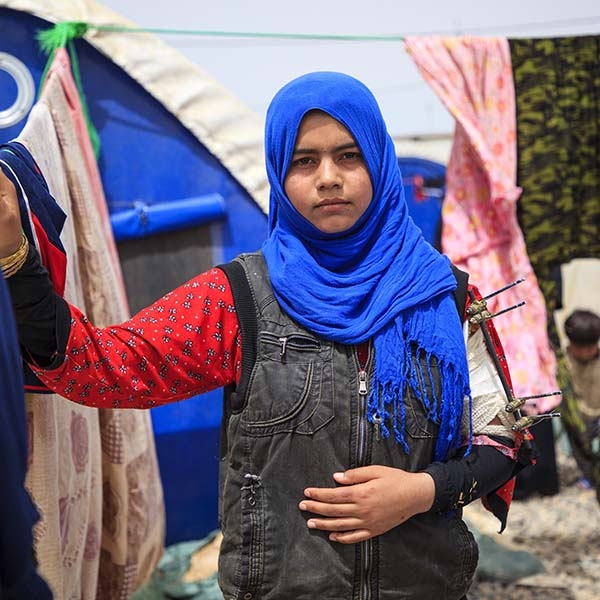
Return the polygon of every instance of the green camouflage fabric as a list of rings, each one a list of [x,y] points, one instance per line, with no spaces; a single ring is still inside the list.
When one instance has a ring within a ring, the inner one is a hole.
[[[517,123],[517,184],[524,190],[517,206],[517,216],[525,239],[528,255],[546,302],[548,317],[548,334],[557,356],[558,366],[557,379],[563,394],[561,406],[562,422],[570,441],[595,460],[594,485],[600,503],[600,458],[581,435],[582,420],[575,399],[565,358],[561,350],[553,314],[561,306],[560,266],[577,257],[600,257],[600,35],[541,39],[509,39],[516,97]]]

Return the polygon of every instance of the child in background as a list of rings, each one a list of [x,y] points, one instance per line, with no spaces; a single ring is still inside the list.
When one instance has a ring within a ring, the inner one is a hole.
[[[596,446],[600,433],[600,355],[598,343],[600,339],[600,316],[591,310],[576,309],[568,316],[564,323],[564,331],[568,339],[566,354],[570,369],[572,381],[583,425],[582,436],[582,446],[578,447],[576,443],[572,444],[573,455],[581,472],[582,476],[577,485],[585,490],[592,487],[593,460],[589,453],[598,451]]]

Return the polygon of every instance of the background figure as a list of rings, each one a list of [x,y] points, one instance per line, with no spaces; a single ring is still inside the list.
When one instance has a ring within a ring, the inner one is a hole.
[[[27,469],[28,444],[21,362],[12,307],[4,279],[0,276],[0,388],[2,392],[0,400],[0,480],[2,484],[2,493],[0,497],[0,599],[5,600],[21,600],[28,599],[43,600],[53,598],[49,588],[36,570],[32,530],[39,517],[38,513],[24,485]]]
[[[568,316],[564,324],[564,331],[568,341],[566,353],[581,420],[581,443],[572,442],[572,452],[583,477],[578,481],[579,487],[590,488],[593,475],[593,469],[594,463],[597,459],[598,450],[597,446],[600,433],[600,354],[598,344],[600,337],[600,316],[592,311],[577,309]]]

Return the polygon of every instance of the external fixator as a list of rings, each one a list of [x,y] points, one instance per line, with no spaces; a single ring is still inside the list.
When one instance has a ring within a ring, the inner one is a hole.
[[[516,398],[507,403],[505,407],[506,412],[512,413],[523,406],[526,402],[532,399],[547,397],[557,395],[563,395],[561,390],[546,393],[527,396]]]
[[[560,417],[560,413],[556,412],[531,416],[523,416],[519,408],[529,399],[561,394],[561,392],[551,392],[534,396],[515,398],[508,380],[504,373],[501,362],[488,329],[488,320],[524,305],[524,301],[502,310],[494,314],[490,313],[487,307],[487,300],[500,293],[507,290],[524,281],[526,278],[520,278],[480,299],[476,298],[472,290],[468,291],[471,302],[466,311],[470,326],[481,328],[488,351],[493,361],[508,402],[504,410],[515,415],[515,421],[511,430],[525,433],[524,444],[529,446],[531,437],[527,432],[527,428],[545,419],[556,417]]]
[[[527,416],[523,416],[516,421],[511,428],[513,431],[517,432],[522,431],[538,423],[543,420],[561,416],[561,414],[557,412],[551,412],[542,414]]]
[[[487,301],[491,298],[507,290],[524,281],[525,281],[525,278],[521,278],[497,290],[478,300],[474,299],[466,311],[471,325],[478,325],[485,321],[515,309],[524,305],[526,301],[522,301],[510,307],[501,310],[493,314],[490,313],[487,307]]]

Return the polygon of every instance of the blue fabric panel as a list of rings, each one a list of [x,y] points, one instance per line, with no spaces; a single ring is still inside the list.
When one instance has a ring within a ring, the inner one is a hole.
[[[24,486],[27,469],[27,431],[21,362],[14,319],[8,291],[4,279],[0,276],[0,455],[0,480],[2,487],[0,498],[0,599],[13,600],[29,598],[42,600],[51,599],[52,595],[44,580],[37,574],[34,562],[32,529],[39,516]]]
[[[421,229],[426,240],[439,250],[441,245],[440,241],[441,231],[441,214],[443,198],[445,193],[445,182],[446,168],[443,164],[419,157],[399,157],[398,162],[402,175],[409,212],[415,223]],[[417,184],[419,180],[415,178],[421,178],[423,183],[422,187]]]
[[[111,223],[115,239],[119,241],[150,236],[154,234],[203,224],[226,217],[224,198],[219,194],[211,194],[200,197],[169,201],[153,204],[149,204],[139,201],[134,202],[133,207],[128,210],[122,210],[111,214]]]

